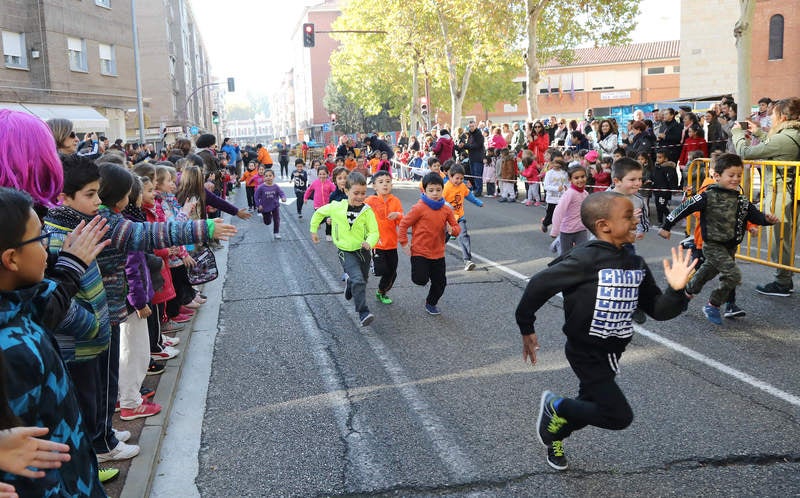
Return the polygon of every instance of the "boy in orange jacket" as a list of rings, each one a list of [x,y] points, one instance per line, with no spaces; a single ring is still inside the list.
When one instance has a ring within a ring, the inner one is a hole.
[[[365,202],[372,208],[378,223],[380,239],[373,249],[373,256],[374,274],[381,277],[376,294],[377,300],[384,304],[391,304],[392,300],[387,295],[397,277],[398,257],[397,247],[398,243],[397,229],[403,217],[403,209],[400,200],[392,194],[392,179],[390,173],[386,171],[379,171],[373,175],[373,184],[376,194],[367,198]]]
[[[446,286],[445,235],[458,236],[460,229],[452,210],[445,202],[442,194],[444,183],[439,173],[431,172],[424,176],[422,180],[424,191],[420,199],[402,219],[399,226],[399,242],[405,254],[411,256],[411,278],[416,285],[425,286],[430,279],[431,284],[424,309],[433,316],[441,314],[437,306]],[[409,246],[407,228],[412,228],[412,240]]]
[[[472,262],[470,237],[467,228],[466,218],[464,214],[464,202],[468,200],[479,207],[483,207],[483,202],[475,197],[473,193],[464,183],[465,170],[460,164],[453,164],[449,171],[449,181],[444,185],[443,192],[443,198],[453,209],[454,215],[460,228],[460,232],[458,239],[460,245],[465,266],[464,271],[470,271],[474,269],[476,265]]]

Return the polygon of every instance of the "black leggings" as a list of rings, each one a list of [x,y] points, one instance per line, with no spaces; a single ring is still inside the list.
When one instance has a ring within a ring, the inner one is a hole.
[[[431,284],[425,303],[435,306],[443,294],[447,283],[446,278],[446,271],[445,258],[435,259],[428,259],[422,256],[411,256],[411,277],[413,282],[418,285],[425,286],[430,280]]]
[[[255,191],[255,187],[247,186],[246,187],[246,194],[248,206],[251,209],[255,207],[254,195]]]
[[[304,197],[305,191],[303,190],[295,190],[296,202],[297,213],[298,215],[302,214],[302,208],[304,204]]]
[[[188,279],[187,269],[185,265],[170,268],[174,288],[176,293],[176,297],[166,303],[166,314],[170,319],[178,315],[180,311],[180,307],[189,303],[194,299],[196,293]]]
[[[555,209],[557,206],[557,204],[547,203],[546,214],[542,223],[544,227],[548,227],[552,224],[552,220]]]
[[[612,430],[621,430],[629,426],[633,420],[633,412],[623,393],[614,380],[619,369],[618,364],[621,354],[606,353],[601,351],[577,349],[568,342],[565,347],[566,357],[580,381],[578,398],[564,398],[558,408],[558,414],[564,417],[568,423],[559,436],[565,438],[575,431],[589,425]]]
[[[382,249],[375,249],[373,254],[374,274],[381,277],[378,286],[378,291],[382,294],[387,294],[392,287],[397,276],[398,258],[398,254],[397,249],[384,250]]]

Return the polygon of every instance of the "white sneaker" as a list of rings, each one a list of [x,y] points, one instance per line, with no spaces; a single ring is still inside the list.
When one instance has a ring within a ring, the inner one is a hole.
[[[326,235],[326,241],[330,242],[332,241],[332,237],[330,235]]]
[[[157,353],[153,352],[152,351],[150,355],[153,360],[159,361],[168,360],[173,358],[177,356],[181,351],[173,347],[167,346],[162,347],[162,351]]]
[[[466,271],[470,271],[474,269],[476,265],[475,264],[474,262],[470,261],[466,261],[465,264],[464,270]]]
[[[129,440],[131,436],[131,434],[129,431],[112,429],[117,440],[121,442],[125,442]]]
[[[277,234],[274,234],[274,240],[281,240],[282,237],[281,236],[279,233],[275,233]]]
[[[180,342],[180,338],[178,337],[170,337],[162,334],[162,345],[166,347],[172,347],[177,346]]]
[[[116,447],[112,450],[110,452],[97,454],[98,463],[102,463],[104,462],[126,460],[134,457],[138,455],[140,451],[140,447],[136,445],[129,445],[124,442],[120,441]]]

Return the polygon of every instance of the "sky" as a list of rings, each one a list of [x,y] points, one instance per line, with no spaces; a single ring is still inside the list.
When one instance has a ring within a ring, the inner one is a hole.
[[[293,30],[297,27],[305,6],[319,4],[319,0],[199,0],[190,0],[193,12],[208,52],[213,74],[221,81],[230,76],[236,79],[237,93],[228,95],[228,101],[244,100],[246,93],[270,94],[278,89],[282,74],[290,68],[292,51],[289,45]],[[680,0],[641,0],[638,24],[631,36],[634,42],[662,41],[679,38],[680,20]]]

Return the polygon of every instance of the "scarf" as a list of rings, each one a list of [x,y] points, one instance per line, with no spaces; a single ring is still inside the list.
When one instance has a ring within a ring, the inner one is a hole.
[[[428,197],[423,193],[421,196],[421,200],[429,207],[434,210],[439,210],[444,206],[445,202],[443,198],[437,201],[433,200]]]
[[[570,184],[570,188],[571,188],[581,193],[585,191],[585,187],[579,188],[574,185],[575,184]]]

